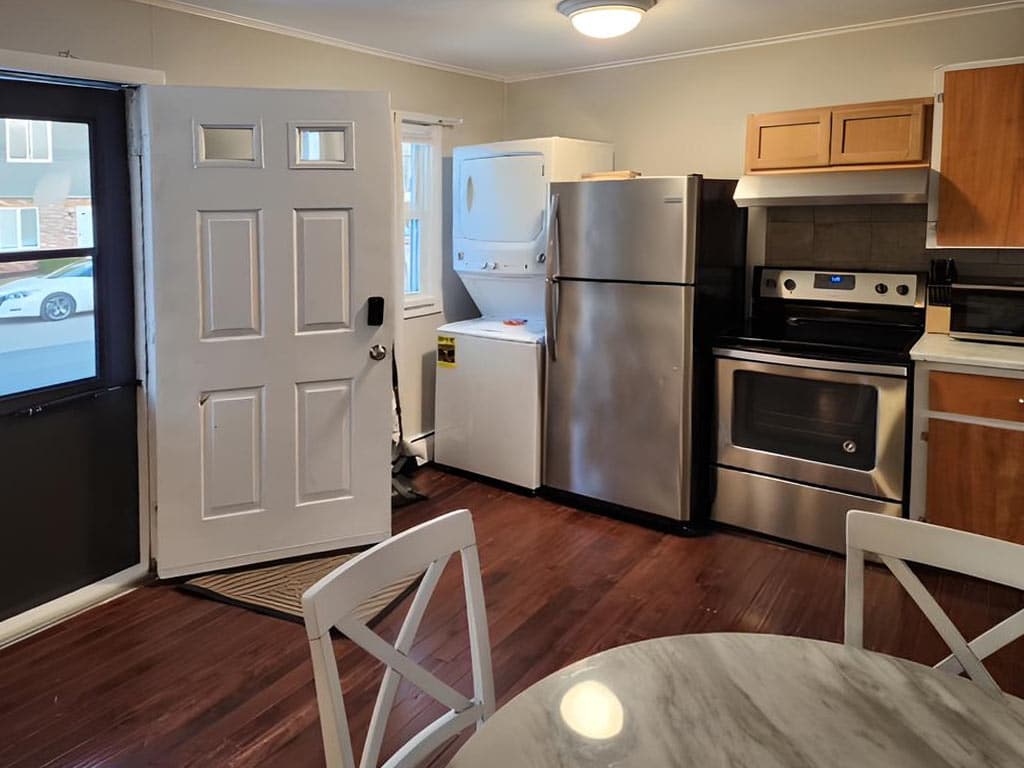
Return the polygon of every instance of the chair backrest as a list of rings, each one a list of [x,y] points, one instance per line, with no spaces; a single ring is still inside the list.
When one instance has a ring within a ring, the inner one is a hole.
[[[494,693],[488,632],[478,554],[471,514],[462,509],[412,528],[351,559],[310,587],[301,598],[311,651],[327,768],[356,768],[331,634],[332,626],[386,665],[359,768],[376,768],[387,722],[401,679],[405,679],[449,708],[448,712],[417,733],[385,763],[386,768],[409,768],[417,765],[448,740],[472,724],[480,724],[494,712]],[[454,553],[460,553],[468,619],[474,693],[469,699],[407,657],[431,596],[448,561]],[[362,602],[407,575],[424,573],[394,645],[387,642],[353,615]]]
[[[1024,610],[1018,612],[971,641],[967,641],[906,563],[913,562],[963,574],[1018,589],[1024,589],[1024,545],[925,523],[852,509],[847,516],[847,545],[845,623],[845,644],[863,647],[864,560],[865,552],[878,556],[925,614],[952,652],[935,667],[954,674],[965,673],[978,684],[995,691],[1000,690],[981,661],[1024,634]]]

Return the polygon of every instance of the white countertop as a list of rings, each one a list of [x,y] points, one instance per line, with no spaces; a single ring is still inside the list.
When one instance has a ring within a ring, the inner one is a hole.
[[[954,339],[944,334],[927,333],[915,344],[910,353],[913,360],[924,362],[941,363],[1011,370],[1024,370],[1024,346],[1019,345],[965,341]]]

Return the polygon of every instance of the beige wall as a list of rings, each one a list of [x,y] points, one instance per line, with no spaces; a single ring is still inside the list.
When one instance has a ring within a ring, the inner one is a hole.
[[[613,142],[616,146],[616,168],[640,170],[646,174],[676,174],[694,172],[729,178],[742,174],[745,117],[749,113],[834,104],[931,95],[933,67],[956,62],[1024,55],[1024,9],[1018,9],[759,47],[661,62],[509,84],[507,91],[505,138],[555,134]]]
[[[464,118],[462,127],[445,131],[446,153],[455,145],[492,141],[501,138],[505,86],[499,82],[441,71],[195,16],[121,0],[0,0],[0,48],[54,55],[67,49],[78,58],[164,70],[168,84],[373,90],[390,91],[395,109]],[[399,338],[399,359],[406,433],[414,435],[433,429],[433,353],[436,327],[443,322],[475,315],[474,307],[451,269],[446,251],[445,314],[404,321]]]

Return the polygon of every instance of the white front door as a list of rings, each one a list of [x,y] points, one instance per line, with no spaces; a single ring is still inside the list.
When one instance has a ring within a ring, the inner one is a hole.
[[[391,348],[393,337],[394,148],[388,95],[377,93],[171,87],[142,88],[143,180],[147,254],[148,369],[156,511],[154,544],[159,576],[168,577],[375,542],[390,535]],[[372,297],[387,298],[382,324],[373,326]]]

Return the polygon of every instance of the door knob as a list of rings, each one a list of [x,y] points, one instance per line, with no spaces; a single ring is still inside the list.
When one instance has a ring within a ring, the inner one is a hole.
[[[370,358],[375,361],[381,361],[387,356],[387,349],[384,345],[376,344],[370,348],[369,353]]]

